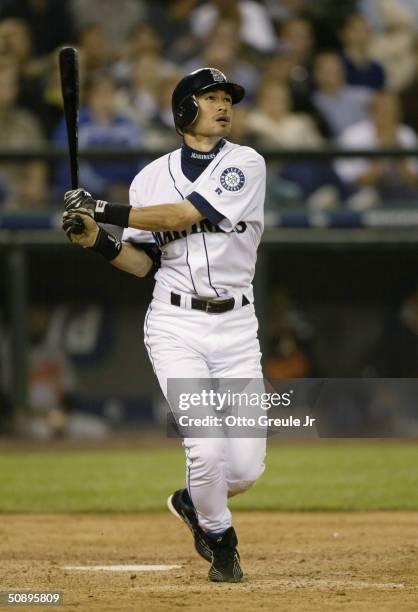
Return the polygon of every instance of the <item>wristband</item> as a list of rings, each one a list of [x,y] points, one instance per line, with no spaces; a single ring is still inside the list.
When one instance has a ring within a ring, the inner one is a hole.
[[[88,248],[91,250],[97,252],[107,260],[111,261],[116,258],[119,254],[122,248],[122,242],[112,235],[108,233],[100,227],[94,246]]]
[[[98,200],[95,209],[94,217],[96,221],[118,226],[121,227],[129,227],[129,215],[132,207],[128,205],[108,203],[104,201]]]

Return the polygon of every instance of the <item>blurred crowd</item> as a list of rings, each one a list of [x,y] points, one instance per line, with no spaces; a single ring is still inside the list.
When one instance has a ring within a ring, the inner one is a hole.
[[[97,147],[101,149],[175,148],[181,143],[172,126],[171,93],[178,80],[186,73],[203,66],[214,66],[245,87],[248,95],[235,111],[231,141],[252,145],[261,150],[310,148],[315,150],[328,145],[350,149],[384,147],[415,148],[418,119],[415,100],[418,93],[418,2],[412,0],[322,0],[316,3],[304,0],[91,0],[0,0],[0,129],[2,150],[29,150],[47,143],[66,144],[57,58],[60,47],[69,44],[78,47],[80,60],[81,96],[79,139],[80,149]],[[321,210],[342,206],[361,211],[377,205],[415,203],[418,196],[418,165],[414,157],[377,159],[367,158],[324,159],[316,162],[293,158],[269,163],[268,208],[300,206]],[[51,164],[39,160],[22,163],[0,161],[0,210],[39,209],[58,203],[69,184],[67,163]],[[127,202],[127,186],[145,161],[84,161],[80,168],[80,183],[97,197]]]

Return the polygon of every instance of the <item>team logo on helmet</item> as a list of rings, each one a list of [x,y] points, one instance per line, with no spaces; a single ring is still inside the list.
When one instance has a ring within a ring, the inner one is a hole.
[[[211,73],[213,78],[215,82],[226,82],[226,77],[222,72],[217,69],[210,68]]]
[[[239,168],[235,167],[229,167],[224,170],[220,176],[220,180],[221,186],[225,189],[229,191],[235,192],[240,190],[244,186],[245,182],[245,176],[243,172]]]

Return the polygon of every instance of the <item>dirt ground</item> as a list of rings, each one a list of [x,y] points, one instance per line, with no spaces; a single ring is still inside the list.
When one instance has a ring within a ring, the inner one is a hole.
[[[64,590],[64,607],[26,606],[24,610],[49,610],[117,612],[187,610],[233,612],[244,612],[256,609],[290,611],[391,611],[418,610],[418,533],[417,516],[413,513],[382,513],[235,513],[234,520],[240,542],[239,548],[246,579],[240,584],[212,584],[207,579],[208,564],[194,553],[191,536],[184,525],[169,514],[103,515],[92,514],[74,515],[0,515],[0,590]],[[73,571],[63,569],[68,565],[108,565],[113,564],[180,564],[180,569],[158,572],[135,572]]]

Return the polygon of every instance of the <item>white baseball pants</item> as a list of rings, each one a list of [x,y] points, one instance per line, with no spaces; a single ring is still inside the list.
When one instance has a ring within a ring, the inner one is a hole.
[[[163,393],[167,399],[167,380],[171,378],[238,378],[263,379],[260,362],[261,354],[257,336],[258,324],[252,304],[220,314],[212,314],[178,307],[153,298],[146,315],[144,325],[144,340],[149,356]],[[184,438],[183,443],[186,454],[186,480],[188,489],[197,512],[200,526],[206,531],[214,533],[225,531],[231,524],[231,514],[227,506],[227,498],[248,489],[261,475],[265,468],[266,438]]]

